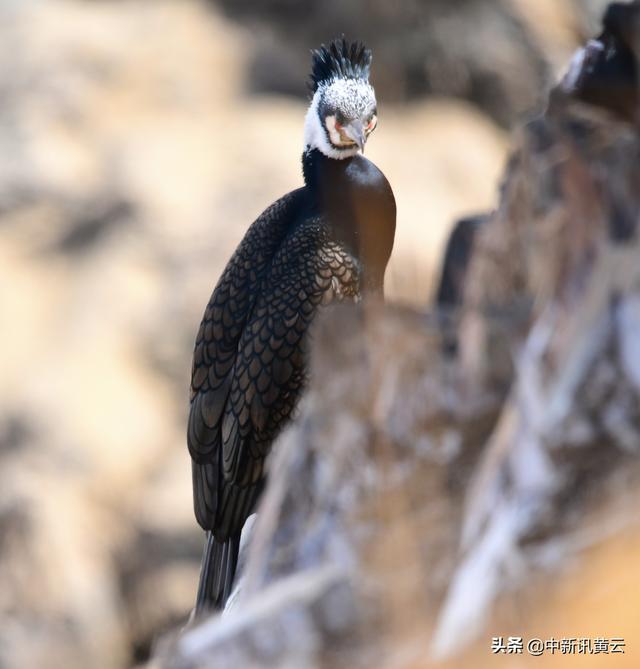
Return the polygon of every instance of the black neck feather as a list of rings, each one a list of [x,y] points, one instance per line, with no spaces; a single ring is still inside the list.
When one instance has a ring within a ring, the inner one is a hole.
[[[341,243],[363,263],[363,286],[381,293],[385,268],[392,248],[395,226],[395,200],[387,180],[375,165],[359,154],[343,159],[329,158],[316,149],[308,149],[303,155],[302,162],[308,204],[312,211],[327,228],[333,238]]]
[[[317,193],[319,178],[319,174],[322,162],[327,158],[317,149],[306,148],[302,156],[302,168],[305,185],[313,193]]]

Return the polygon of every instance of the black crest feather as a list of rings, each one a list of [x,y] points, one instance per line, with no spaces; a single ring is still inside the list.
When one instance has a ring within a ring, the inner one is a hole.
[[[309,84],[312,92],[316,91],[320,85],[337,78],[359,79],[368,80],[372,56],[371,51],[360,41],[349,42],[343,37],[331,42],[328,47],[323,44],[319,49],[312,51],[312,70]]]

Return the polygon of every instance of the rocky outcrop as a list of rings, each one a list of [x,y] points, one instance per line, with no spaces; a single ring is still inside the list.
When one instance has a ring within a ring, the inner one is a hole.
[[[0,344],[0,665],[5,669],[118,669],[146,659],[154,638],[186,621],[195,596],[203,536],[193,517],[190,466],[185,436],[190,360],[196,329],[214,283],[249,223],[270,203],[302,182],[300,162],[305,105],[301,100],[246,94],[247,56],[253,36],[198,0],[47,0],[0,1]],[[402,205],[390,293],[421,305],[427,298],[440,241],[452,216],[489,205],[505,152],[504,135],[484,116],[455,102],[381,109],[380,126],[368,148],[392,181]],[[421,216],[425,173],[433,187],[427,224]],[[449,145],[467,143],[469,151],[449,153]],[[310,43],[297,56],[306,59]]]
[[[9,669],[116,669],[146,660],[154,638],[186,623],[195,592],[203,537],[193,518],[185,426],[189,364],[195,329],[215,279],[250,221],[272,200],[301,182],[299,157],[305,105],[301,100],[247,93],[254,43],[260,53],[263,34],[217,14],[215,4],[192,1],[23,0],[0,2],[0,341],[0,665]],[[197,663],[219,655],[212,630],[235,657],[254,659],[299,657],[333,666],[383,658],[425,657],[455,574],[465,572],[458,545],[463,521],[475,529],[462,555],[485,539],[487,498],[478,497],[478,518],[471,524],[466,499],[472,473],[484,470],[485,441],[521,402],[512,383],[545,304],[553,304],[561,325],[583,332],[576,315],[595,267],[613,301],[604,318],[604,349],[596,349],[594,372],[580,371],[569,414],[582,416],[576,423],[555,423],[552,439],[572,439],[547,451],[566,486],[546,492],[550,511],[511,528],[512,551],[492,554],[503,580],[531,578],[547,598],[552,578],[580,594],[555,592],[556,608],[529,605],[531,588],[517,588],[517,602],[527,601],[526,618],[558,635],[560,608],[595,633],[634,634],[628,606],[640,597],[632,571],[640,554],[633,530],[621,530],[634,503],[634,337],[635,309],[621,259],[634,241],[632,167],[627,158],[635,145],[629,123],[560,100],[551,115],[513,142],[524,167],[511,170],[505,202],[518,201],[517,215],[540,222],[511,229],[511,217],[494,218],[477,247],[485,249],[468,270],[467,311],[442,319],[402,310],[340,313],[326,323],[316,358],[319,376],[297,427],[281,444],[282,486],[261,518],[235,605],[221,626],[213,619],[158,654],[158,661]],[[367,149],[392,182],[399,205],[397,241],[387,279],[388,296],[423,308],[431,289],[450,220],[490,208],[506,149],[505,135],[482,112],[454,100],[391,104],[392,88],[380,89],[380,126]],[[512,1],[506,18],[492,20],[496,6],[474,8],[512,39],[537,26],[562,28],[510,48],[517,64],[533,52],[535,74],[540,53],[558,63],[576,33],[562,13],[574,3]],[[519,462],[511,453],[496,459],[489,490],[520,505],[527,496],[512,481]],[[393,43],[374,44],[374,71],[391,84],[404,41],[399,30]],[[491,633],[513,633],[514,608],[502,580],[493,597]],[[560,179],[562,199],[537,219],[526,195],[527,178],[549,203]],[[543,393],[566,386],[554,358],[544,355]],[[295,52],[301,83],[307,73],[302,58],[316,42],[300,41]],[[458,662],[475,667],[488,652],[484,637],[479,651]],[[368,3],[373,15],[391,3]],[[470,34],[461,10],[454,22]],[[567,199],[575,216],[559,216]],[[457,630],[453,613],[442,629]],[[612,538],[600,542],[605,525]]]
[[[223,616],[210,619],[169,642],[156,658],[157,667],[214,668],[235,664],[254,667],[383,667],[472,666],[486,666],[490,638],[506,628],[524,637],[544,617],[564,626],[548,634],[557,636],[584,617],[567,618],[566,611],[588,610],[589,561],[595,550],[626,537],[636,558],[640,534],[635,512],[640,471],[640,338],[639,153],[637,118],[605,102],[586,104],[574,81],[587,85],[600,71],[589,58],[573,63],[579,68],[554,91],[547,112],[517,133],[498,208],[478,232],[464,282],[462,306],[450,321],[375,305],[336,310],[319,324],[312,361],[312,383],[297,422],[282,437],[270,468],[270,482],[251,533],[247,562],[233,603]],[[636,567],[618,555],[608,601],[612,608]],[[638,63],[634,44],[610,38],[608,25],[600,41],[608,43],[608,62],[618,48],[629,48]],[[530,602],[515,631],[508,611],[514,600]],[[559,604],[558,585],[575,579],[574,598]],[[606,578],[611,572],[596,561],[590,578]],[[640,3],[633,3],[625,22],[630,26],[640,13]],[[458,338],[457,355],[451,355],[449,327]]]

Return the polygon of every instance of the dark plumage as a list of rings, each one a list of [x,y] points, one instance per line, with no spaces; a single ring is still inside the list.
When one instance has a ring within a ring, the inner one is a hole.
[[[320,85],[325,84],[336,78],[347,79],[368,79],[372,56],[371,51],[361,42],[348,43],[344,38],[333,41],[327,48],[324,44],[317,50],[312,51],[313,62],[309,85],[310,89],[314,94]]]
[[[640,91],[638,85],[639,72],[638,59],[640,52],[640,2],[636,1],[629,3],[613,3],[608,6],[603,18],[603,30],[597,38],[589,42],[586,47],[580,50],[574,59],[565,78],[563,88],[584,102],[607,109],[623,119],[635,123],[640,122]]]
[[[265,483],[264,464],[273,441],[294,411],[305,383],[307,332],[319,308],[333,302],[358,300],[365,293],[382,295],[384,272],[392,249],[395,226],[395,202],[390,186],[381,171],[359,153],[359,144],[327,122],[325,108],[363,116],[348,121],[358,124],[360,142],[367,141],[362,129],[369,120],[376,100],[365,77],[361,93],[357,85],[344,93],[339,85],[328,91],[332,105],[322,105],[315,98],[307,118],[307,142],[302,160],[305,185],[276,201],[252,224],[215,287],[196,338],[192,372],[188,444],[193,463],[194,506],[198,522],[207,532],[196,611],[223,606],[233,586],[241,529],[252,512]],[[366,49],[361,45],[349,47],[343,40],[314,55],[314,73],[321,74],[329,56],[340,56],[340,73],[362,73]],[[328,157],[337,148],[344,149],[340,159]]]
[[[479,231],[488,220],[489,216],[485,214],[461,219],[455,225],[447,241],[436,298],[437,306],[444,309],[452,309],[462,304],[464,289],[464,284],[467,274],[475,239]]]

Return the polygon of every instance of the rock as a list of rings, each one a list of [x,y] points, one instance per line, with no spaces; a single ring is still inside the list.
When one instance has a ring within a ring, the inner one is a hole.
[[[638,498],[640,426],[636,328],[640,298],[639,195],[639,141],[636,125],[560,86],[554,93],[547,112],[519,131],[503,185],[500,204],[478,232],[463,283],[459,320],[452,321],[460,347],[454,357],[446,347],[452,325],[438,318],[373,304],[337,309],[319,322],[312,354],[312,380],[298,419],[282,436],[270,465],[270,479],[253,528],[241,587],[232,609],[195,627],[156,657],[158,667],[215,667],[228,656],[244,666],[377,667],[490,666],[489,637],[496,634],[537,636],[544,619],[583,630],[593,612],[588,592],[593,581],[612,579],[602,604],[618,625],[625,618],[615,613],[635,576],[640,537],[635,511]],[[338,634],[326,635],[312,612],[323,607],[329,588],[318,585],[326,574],[334,575],[343,593],[344,617],[333,613]],[[526,602],[515,631],[511,609]],[[615,545],[629,546],[631,559],[622,558]],[[625,628],[634,639],[639,632],[637,622]],[[571,582],[573,595],[558,595]],[[285,619],[293,632],[287,635],[281,626]],[[550,636],[565,632],[546,626]]]
[[[443,591],[455,542],[453,527],[463,499],[460,481],[452,463],[459,460],[466,470],[480,453],[470,437],[489,433],[496,415],[497,397],[469,396],[459,384],[450,361],[435,366],[442,342],[437,323],[403,310],[379,311],[375,306],[362,310],[338,309],[319,324],[312,364],[312,383],[299,419],[283,437],[271,462],[269,487],[258,512],[237,599],[222,616],[199,625],[158,656],[159,666],[214,666],[231,656],[244,666],[327,666],[328,656],[341,658],[337,665],[361,667],[379,655],[396,654],[388,643],[411,615],[411,629],[426,622],[430,606],[415,588],[425,560],[435,577],[428,587],[435,594]],[[265,651],[251,639],[264,635],[276,649]],[[336,611],[325,617],[325,598],[338,602]],[[402,620],[386,619],[385,610],[402,616]],[[280,620],[297,631],[284,635]],[[333,574],[328,585],[315,590],[328,574]],[[320,616],[334,625],[329,635]]]
[[[269,203],[301,183],[300,157],[305,106],[300,100],[246,94],[247,63],[253,35],[199,1],[118,2],[77,0],[0,2],[0,291],[2,355],[0,359],[0,572],[0,666],[7,669],[92,667],[114,669],[146,660],[157,636],[186,622],[195,596],[203,536],[193,517],[190,466],[185,437],[190,359],[197,326],[212,287],[247,226]],[[389,293],[423,305],[450,218],[489,206],[506,147],[504,134],[478,111],[452,101],[385,108],[370,153],[388,174],[402,200],[396,258]],[[432,185],[428,218],[424,211],[424,179]]]

